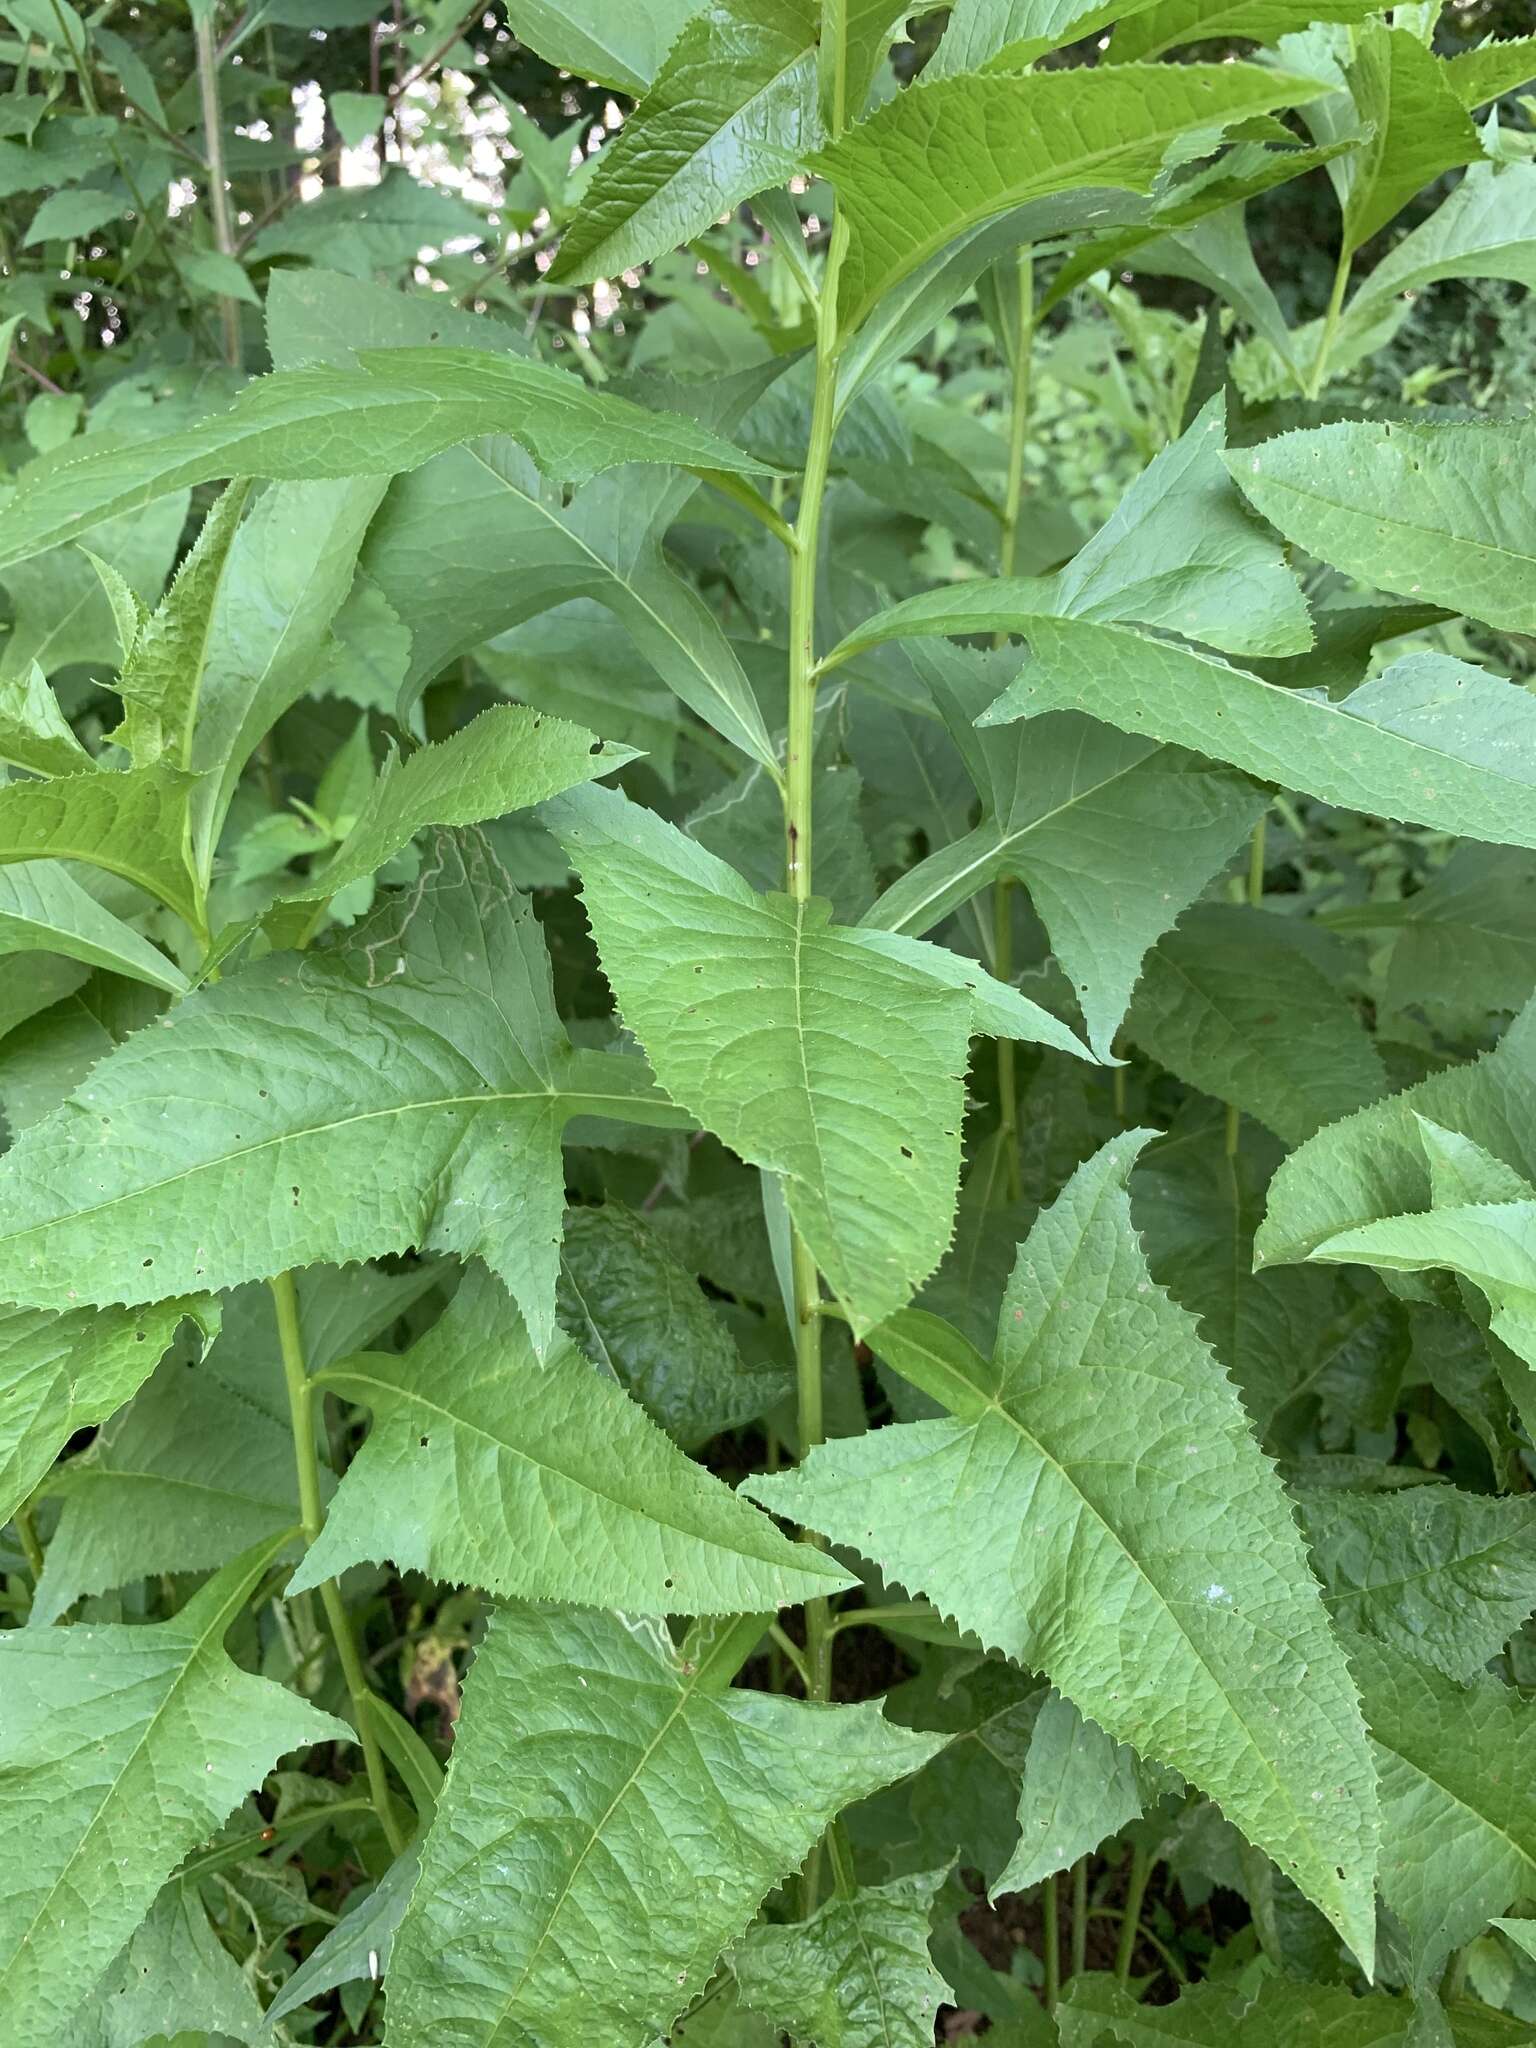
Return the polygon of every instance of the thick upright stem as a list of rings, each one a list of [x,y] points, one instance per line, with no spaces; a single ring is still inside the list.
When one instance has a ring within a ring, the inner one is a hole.
[[[1151,1852],[1138,1845],[1133,1848],[1113,1974],[1123,1986],[1128,1982],[1133,1964],[1141,1911],[1153,1863]]]
[[[1352,262],[1353,252],[1346,243],[1341,246],[1329,301],[1324,317],[1317,350],[1306,385],[1305,396],[1314,399],[1318,397],[1324,385],[1341,314]]]
[[[1089,1858],[1084,1855],[1073,1869],[1071,1945],[1071,1974],[1075,1977],[1083,1973],[1086,1963],[1086,1939],[1087,1935]]]
[[[221,109],[217,70],[218,62],[213,16],[209,9],[194,24],[197,70],[205,142],[210,202],[216,247],[222,255],[234,261],[236,245],[225,178]],[[240,310],[235,298],[224,296],[219,299],[227,361],[237,370],[241,364]]]
[[[1053,2014],[1059,2001],[1061,1977],[1060,1934],[1057,1876],[1053,1875],[1044,1880],[1042,1888],[1043,1936],[1043,1993],[1046,2010]]]
[[[296,1291],[291,1273],[282,1273],[270,1283],[276,1317],[294,1443],[301,1522],[307,1546],[317,1540],[325,1523],[312,1411],[312,1388],[305,1358]],[[394,1809],[383,1757],[370,1722],[370,1689],[349,1615],[334,1580],[326,1580],[319,1590],[348,1690],[372,1800],[393,1853],[400,1854],[406,1845]]]

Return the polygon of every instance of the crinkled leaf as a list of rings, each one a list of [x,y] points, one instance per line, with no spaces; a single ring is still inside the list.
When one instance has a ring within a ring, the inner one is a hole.
[[[1348,999],[1319,963],[1300,922],[1245,906],[1210,903],[1194,906],[1150,954],[1127,1018],[1127,1032],[1148,1054],[1188,1084],[1255,1116],[1287,1142],[1296,1143],[1385,1092],[1388,1077],[1368,1033]]]
[[[533,914],[482,849],[443,840],[422,885],[380,905],[368,922],[329,952],[270,956],[196,995],[103,1060],[60,1109],[27,1132],[0,1163],[0,1293],[41,1306],[152,1300],[196,1288],[218,1289],[324,1260],[343,1261],[411,1248],[483,1255],[513,1289],[542,1349],[551,1338],[563,1191],[559,1136],[568,1118],[584,1113],[673,1123],[637,1060],[572,1050],[554,1014],[547,959]]]
[[[1529,422],[1417,425],[1353,421],[1281,435],[1251,452],[1227,457],[1233,475],[1257,509],[1293,542],[1368,585],[1433,601],[1510,631],[1536,631],[1536,426]]]
[[[1211,66],[1082,68],[1019,75],[997,72],[941,78],[902,93],[815,156],[814,167],[833,184],[849,220],[850,244],[839,287],[843,326],[850,331],[860,325],[882,296],[980,223],[1041,197],[1101,186],[1149,191],[1168,147],[1189,129],[1205,129],[1311,99],[1323,89],[1315,82],[1240,64]]]
[[[728,1685],[757,1624],[675,1648],[661,1627],[596,1613],[519,1611],[494,1620],[468,1680],[451,1777],[426,1841],[421,1878],[393,1947],[389,1992],[392,2048],[506,2048],[536,2038],[555,2048],[647,2048],[702,1989],[717,1955],[743,1931],[765,1894],[798,1866],[839,1808],[918,1768],[943,1741],[890,1726],[875,1703],[852,1707],[809,1705]]]
[[[1046,1675],[1108,1734],[1180,1772],[1202,1790],[1324,1910],[1368,1967],[1374,1946],[1375,1787],[1357,1702],[1279,1481],[1254,1444],[1237,1397],[1188,1316],[1151,1282],[1131,1222],[1123,1183],[1146,1136],[1134,1132],[1112,1142],[1077,1173],[1022,1246],[999,1320],[996,1356],[985,1362],[935,1319],[911,1311],[875,1334],[875,1349],[953,1411],[947,1419],[896,1426],[816,1449],[794,1473],[747,1482],[752,1496],[871,1556],[887,1579],[923,1593],[961,1626]]]
[[[749,1162],[785,1177],[790,1210],[833,1288],[862,1330],[902,1305],[937,1265],[948,1243],[958,1179],[964,1068],[978,997],[998,988],[975,964],[912,940],[892,959],[881,950],[895,935],[829,924],[826,904],[797,905],[785,896],[759,896],[736,872],[677,829],[613,792],[591,789],[558,798],[544,812],[578,870],[598,949],[624,1019],[646,1049],[663,1089]]]
[[[283,1688],[239,1669],[223,1652],[223,1638],[285,1540],[280,1536],[241,1556],[204,1585],[172,1620],[141,1626],[87,1624],[73,1629],[12,1630],[0,1636],[0,1804],[8,1839],[28,1844],[0,1899],[0,2026],[14,2048],[55,2048],[96,1980],[149,1910],[160,1887],[182,1857],[210,1835],[283,1753],[317,1741],[351,1738],[347,1727]]]
[[[373,1428],[341,1484],[325,1525],[291,1582],[296,1591],[320,1583],[359,1561],[388,1559],[400,1568],[510,1596],[580,1602],[636,1614],[757,1612],[837,1590],[849,1576],[823,1557],[793,1544],[765,1517],[684,1456],[629,1397],[562,1336],[537,1360],[521,1319],[494,1276],[473,1268],[439,1322],[407,1352],[361,1354],[324,1373],[323,1384],[373,1411]]]
[[[107,769],[45,781],[12,782],[0,788],[0,864],[74,859],[103,869],[144,888],[195,926],[198,915],[196,894],[187,856],[189,806],[199,783],[197,777],[159,761],[149,768]]]
[[[1352,1633],[1373,1635],[1400,1653],[1456,1679],[1474,1678],[1536,1609],[1536,1503],[1526,1496],[1493,1497],[1436,1486],[1365,1495],[1335,1489],[1299,1493],[1298,1502],[1327,1605],[1337,1624]]]
[[[263,476],[291,480],[343,479],[411,470],[446,448],[487,435],[513,434],[549,476],[576,484],[620,463],[664,463],[737,473],[761,471],[765,466],[684,416],[657,413],[598,390],[565,371],[517,357],[473,350],[426,347],[360,351],[357,369],[315,368],[282,372],[249,383],[229,412],[150,442],[70,449],[28,467],[0,514],[0,568],[77,536],[108,517],[138,510],[171,491],[223,477]]]
[[[253,2045],[262,2039],[263,2013],[252,1984],[212,1929],[196,1884],[172,1881],[160,1893],[149,1914],[72,2022],[70,2048],[139,2048],[143,2042],[180,2037],[196,2031]]]
[[[938,2005],[950,2001],[950,1989],[933,1966],[928,1949],[930,1914],[945,1873],[939,1869],[833,1897],[806,1921],[785,1925],[760,1924],[732,1952],[730,1962],[742,2002],[818,2048],[931,2048]]]

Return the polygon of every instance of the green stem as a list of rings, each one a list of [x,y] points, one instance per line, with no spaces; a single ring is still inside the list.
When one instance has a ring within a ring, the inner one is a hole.
[[[999,1137],[1004,1156],[1009,1200],[1016,1203],[1022,1199],[1022,1177],[1019,1150],[1015,1041],[1001,1036],[996,1045],[999,1101]],[[1004,874],[994,884],[993,972],[1001,982],[1012,982],[1012,878]]]
[[[1113,1972],[1121,1985],[1127,1984],[1132,1966],[1141,1910],[1153,1865],[1153,1858],[1148,1850],[1137,1844],[1132,1851],[1127,1888]]]
[[[210,204],[216,247],[221,254],[234,261],[236,245],[226,185],[217,52],[212,8],[194,17],[197,74],[204,132]],[[219,300],[227,361],[237,371],[241,365],[240,307],[234,298],[222,295]]]
[[[1060,1936],[1058,1912],[1058,1885],[1056,1875],[1044,1879],[1042,1889],[1043,1935],[1044,2001],[1048,2013],[1054,2013],[1059,2001],[1061,1977]]]
[[[1259,907],[1263,902],[1267,846],[1267,812],[1256,822],[1251,836],[1249,861],[1244,899],[1250,906]],[[1228,1104],[1226,1112],[1225,1146],[1228,1157],[1235,1157],[1239,1149],[1240,1135],[1240,1113],[1235,1104]]]
[[[35,1585],[40,1578],[44,1567],[44,1553],[37,1534],[32,1499],[30,1498],[17,1507],[12,1520]]]
[[[1088,1915],[1088,1893],[1089,1857],[1083,1856],[1073,1868],[1071,1946],[1071,1972],[1074,1977],[1082,1974],[1085,1968]]]
[[[321,1533],[325,1520],[312,1411],[313,1391],[305,1358],[295,1285],[291,1272],[284,1272],[269,1282],[275,1310],[294,1443],[301,1522],[307,1546],[312,1546]],[[318,1588],[345,1679],[372,1799],[393,1853],[399,1855],[407,1845],[395,1814],[382,1753],[370,1720],[371,1693],[349,1614],[334,1579],[328,1579]]]
[[[808,1696],[811,1689],[811,1676],[809,1667],[799,1648],[778,1623],[770,1624],[768,1632],[771,1641],[775,1648],[794,1670]]]
[[[1341,245],[1332,287],[1316,354],[1306,383],[1304,395],[1311,400],[1318,397],[1325,383],[1329,362],[1336,337],[1351,268],[1353,252],[1346,243]]]
[[[830,1623],[830,1631],[834,1634],[842,1630],[862,1625],[884,1626],[888,1623],[921,1618],[931,1618],[934,1609],[927,1603],[910,1602],[848,1610],[835,1616]]]

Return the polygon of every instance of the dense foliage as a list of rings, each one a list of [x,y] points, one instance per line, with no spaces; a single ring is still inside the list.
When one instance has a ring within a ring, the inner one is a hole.
[[[1536,2043],[1536,423],[1536,100],[1524,12],[1320,0],[700,0],[395,1],[0,2],[0,434],[0,761],[0,1518],[0,2042],[7,2048],[383,2043],[392,2048],[915,2048],[982,2033],[999,2048]]]

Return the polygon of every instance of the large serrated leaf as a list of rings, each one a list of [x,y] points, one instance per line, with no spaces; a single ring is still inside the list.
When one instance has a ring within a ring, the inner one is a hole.
[[[540,1349],[551,1340],[562,1203],[560,1134],[568,1118],[585,1113],[675,1123],[679,1117],[655,1097],[642,1064],[619,1055],[573,1051],[554,1014],[547,957],[532,913],[483,849],[444,838],[418,888],[382,902],[368,922],[329,952],[271,956],[196,995],[103,1060],[63,1106],[23,1136],[0,1164],[0,1293],[41,1307],[163,1299],[172,1293],[229,1286],[323,1260],[344,1261],[413,1247],[484,1256],[516,1293]]]
[[[373,1430],[345,1476],[321,1533],[291,1581],[295,1590],[319,1584],[362,1560],[382,1561],[504,1595],[587,1604],[638,1614],[757,1612],[839,1590],[850,1577],[827,1558],[790,1543],[770,1521],[679,1452],[627,1394],[561,1337],[539,1361],[508,1295],[492,1275],[476,1267],[434,1328],[405,1354],[361,1354],[325,1372],[320,1383],[373,1411]]]
[[[1186,1315],[1152,1284],[1131,1226],[1124,1181],[1146,1137],[1132,1132],[1081,1167],[1022,1248],[1000,1317],[994,1360],[967,1353],[953,1332],[936,1352],[935,1320],[912,1311],[875,1335],[875,1348],[955,1411],[945,1420],[896,1426],[817,1450],[793,1473],[747,1483],[754,1498],[870,1555],[887,1578],[924,1593],[963,1627],[1047,1675],[1109,1734],[1189,1777],[1327,1913],[1368,1967],[1374,1948],[1375,1786],[1358,1705],[1280,1483],[1252,1440],[1237,1397]]]
[[[96,1625],[0,1634],[0,1805],[9,1839],[27,1841],[27,1857],[14,1863],[0,1905],[0,2026],[13,2048],[56,2048],[72,2015],[148,1910],[159,1888],[183,1856],[210,1835],[283,1752],[319,1741],[352,1738],[349,1728],[282,1688],[239,1669],[222,1651],[223,1637],[285,1540],[280,1536],[237,1559],[198,1591],[173,1619],[148,1626]]]
[[[785,1177],[790,1209],[827,1278],[861,1330],[903,1305],[937,1265],[948,1242],[958,1178],[964,1067],[972,1028],[998,1029],[1007,1019],[977,1018],[982,1007],[1011,996],[971,961],[892,933],[829,924],[826,906],[760,896],[732,869],[679,830],[613,792],[591,789],[556,799],[544,811],[579,872],[599,952],[622,1013],[668,1093],[750,1162]],[[1076,1042],[1046,1014],[1027,1004],[1019,1030],[1071,1048]]]
[[[547,2048],[647,2048],[703,1988],[716,1957],[744,1928],[767,1891],[796,1868],[841,1807],[920,1767],[944,1741],[887,1724],[877,1705],[819,1706],[730,1688],[730,1678],[757,1625],[676,1650],[662,1627],[605,1614],[519,1611],[494,1621],[469,1676],[451,1778],[425,1843],[420,1881],[394,1943],[388,1990],[391,2048],[511,2048],[536,2039]]]

